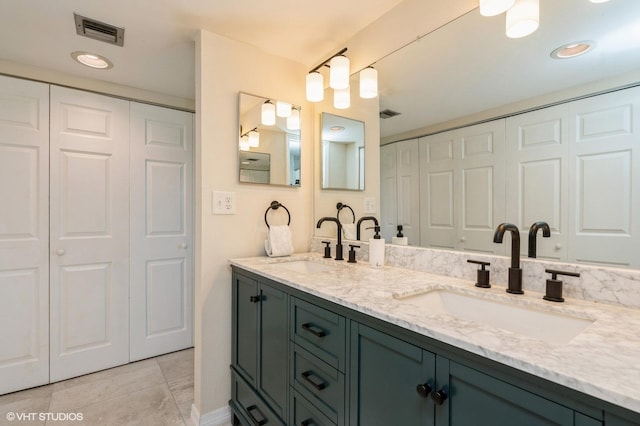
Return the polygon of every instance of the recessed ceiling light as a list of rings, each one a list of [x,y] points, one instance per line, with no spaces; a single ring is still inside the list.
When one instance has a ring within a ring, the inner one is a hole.
[[[345,130],[346,129],[342,126],[337,125],[335,126],[331,126],[329,130],[333,132],[340,132]]]
[[[107,58],[103,56],[97,54],[81,51],[76,51],[71,53],[71,57],[76,61],[84,65],[92,68],[103,69],[108,69],[113,68],[113,63]]]
[[[604,3],[610,1],[608,0],[589,0],[593,3]]]
[[[563,59],[572,58],[586,53],[591,50],[595,47],[595,42],[591,41],[579,41],[566,44],[557,48],[551,52],[550,57],[557,59]]]

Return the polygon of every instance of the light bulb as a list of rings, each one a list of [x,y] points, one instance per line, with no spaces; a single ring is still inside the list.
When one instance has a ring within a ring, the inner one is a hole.
[[[349,59],[343,55],[339,55],[332,58],[330,62],[330,87],[334,89],[346,89],[349,85]]]
[[[282,101],[276,101],[276,116],[285,118],[290,116],[292,112],[292,107],[290,103]]]
[[[506,35],[511,38],[520,38],[528,35],[534,32],[539,27],[539,0],[516,0],[514,6],[507,11],[506,18]]]
[[[276,112],[274,104],[268,100],[263,103],[261,111],[261,123],[264,125],[274,125],[276,121]]]
[[[259,147],[259,132],[255,130],[253,130],[248,133],[248,142],[250,147]]]
[[[345,109],[349,108],[350,104],[350,88],[348,87],[345,89],[334,89],[334,108],[339,109]]]
[[[480,14],[483,16],[493,16],[498,15],[505,12],[513,6],[516,0],[480,0],[479,5]]]
[[[378,85],[377,70],[372,67],[367,67],[360,71],[359,75],[360,83],[360,97],[366,99],[375,98],[378,94]]]
[[[314,71],[307,74],[306,79],[306,97],[307,101],[312,102],[318,102],[323,101],[324,97],[324,79],[322,75],[318,71]]]
[[[300,111],[296,108],[295,107],[291,110],[291,114],[287,119],[287,128],[290,130],[300,130]]]

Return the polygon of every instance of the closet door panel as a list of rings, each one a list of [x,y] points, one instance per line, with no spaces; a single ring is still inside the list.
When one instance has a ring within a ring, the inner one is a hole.
[[[0,76],[0,201],[0,298],[0,389],[0,394],[49,383],[49,329],[48,325],[49,303],[49,266],[48,262],[49,236],[48,176],[49,172],[49,91],[48,85],[13,78]]]
[[[129,102],[80,91],[51,86],[51,269],[50,273],[51,303],[51,378],[52,382],[129,362]]]
[[[193,345],[192,203],[193,183],[193,114],[185,112],[136,103],[131,103],[131,261],[130,316],[131,320],[130,357],[132,361],[186,348]]]
[[[397,172],[397,161],[396,144],[382,145],[380,151],[380,162],[381,166],[380,175],[380,196],[381,222],[381,234],[387,243],[391,242],[392,236],[396,235],[396,227],[398,219],[398,210],[397,189],[398,185]]]

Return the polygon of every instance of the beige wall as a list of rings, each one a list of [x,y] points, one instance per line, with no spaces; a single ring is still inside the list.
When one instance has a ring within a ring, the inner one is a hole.
[[[202,30],[196,41],[196,232],[195,297],[196,407],[202,415],[227,405],[230,395],[231,289],[231,274],[228,258],[264,255],[263,241],[267,235],[263,215],[271,200],[278,200],[288,208],[292,216],[291,224],[295,252],[309,251],[313,215],[312,132],[312,108],[305,101],[305,77],[308,70],[299,64],[267,54],[251,46],[230,40]],[[240,91],[289,101],[302,106],[302,161],[303,171],[300,188],[276,187],[238,183],[237,157],[238,141],[238,95]],[[235,192],[237,213],[233,215],[211,215],[211,193],[213,189]]]

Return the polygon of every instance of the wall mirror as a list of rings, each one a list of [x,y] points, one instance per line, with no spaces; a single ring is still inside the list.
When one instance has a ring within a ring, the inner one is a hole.
[[[595,3],[584,0],[540,0],[540,27],[536,32],[522,39],[509,39],[504,32],[504,15],[492,18],[482,17],[476,9],[377,62],[380,88],[380,108],[400,112],[397,116],[379,120],[382,143],[388,143],[411,138],[454,127],[446,123],[506,105],[523,102],[529,99],[548,99],[549,94],[567,91],[573,87],[591,85],[595,92],[640,82],[640,41],[637,18],[640,14],[640,2],[633,0],[620,0],[603,3]],[[561,45],[582,40],[595,40],[592,50],[581,56],[569,59],[553,59],[550,52]],[[640,211],[631,211],[631,217],[638,217]],[[507,137],[506,144],[515,142]],[[421,220],[427,213],[420,211]],[[639,188],[632,188],[636,195]]]
[[[364,122],[323,112],[322,117],[322,142],[321,146],[322,170],[322,189],[355,190],[364,191],[365,151]]]
[[[300,186],[301,168],[300,117],[301,107],[284,101],[257,96],[240,92],[239,97],[239,136],[238,140],[239,164],[239,182],[244,183],[253,183],[295,187]]]

